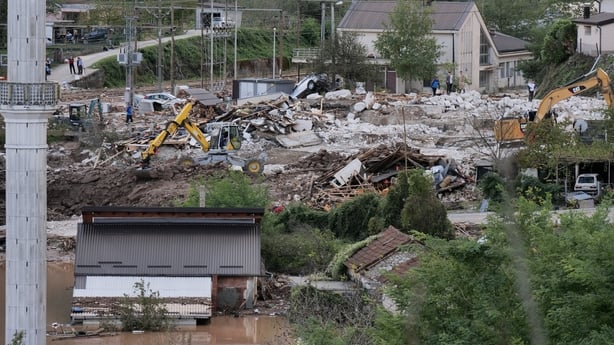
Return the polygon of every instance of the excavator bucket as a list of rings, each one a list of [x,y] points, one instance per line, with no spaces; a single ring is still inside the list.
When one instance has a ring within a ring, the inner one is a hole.
[[[137,178],[137,180],[149,180],[153,178],[152,174],[152,170],[151,168],[147,168],[141,167],[135,170],[135,175]]]

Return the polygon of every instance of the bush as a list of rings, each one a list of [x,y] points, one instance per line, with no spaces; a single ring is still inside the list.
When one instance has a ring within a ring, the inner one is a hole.
[[[331,231],[339,238],[354,241],[361,240],[369,236],[369,223],[370,219],[378,214],[380,199],[377,195],[369,193],[355,197],[345,202],[329,213],[329,222]]]
[[[149,288],[149,284],[145,284],[143,280],[134,283],[134,291],[137,297],[133,298],[125,295],[120,306],[120,320],[125,331],[137,330],[158,331],[171,329],[172,325],[167,315],[167,311],[163,304],[163,302],[159,297],[159,293],[153,291]]]
[[[444,238],[451,238],[453,235],[452,226],[447,216],[447,212],[445,207],[437,198],[433,189],[433,181],[427,176],[422,169],[414,169],[410,171],[407,179],[409,188],[407,197],[400,215],[401,217],[402,230],[408,233],[412,230],[416,230],[428,234]]]
[[[206,180],[202,179],[194,181],[188,195],[188,198],[181,203],[181,207],[198,207],[200,202],[200,187],[205,186],[206,192],[206,207],[233,208],[252,208],[250,207],[266,208],[269,203],[269,199],[268,190],[262,185],[256,184],[247,175],[242,172],[234,171],[224,171],[220,175],[212,177]]]
[[[275,272],[296,275],[304,275],[324,270],[334,255],[338,246],[333,234],[329,231],[324,231],[304,226],[299,230],[289,233],[282,233],[270,231],[264,232],[261,241],[261,253],[266,269]]]

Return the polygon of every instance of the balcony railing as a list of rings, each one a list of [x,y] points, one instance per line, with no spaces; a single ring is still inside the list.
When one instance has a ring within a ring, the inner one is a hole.
[[[16,105],[33,106],[56,106],[59,98],[60,91],[59,84],[54,82],[34,83],[19,83],[3,81],[0,81],[0,105],[8,105],[12,106]]]
[[[322,51],[318,48],[297,48],[293,49],[292,61],[295,62],[306,62],[316,60],[320,57],[320,52]]]

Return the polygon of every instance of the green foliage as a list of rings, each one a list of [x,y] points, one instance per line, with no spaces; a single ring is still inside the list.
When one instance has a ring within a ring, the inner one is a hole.
[[[268,191],[265,186],[253,182],[250,177],[242,172],[229,170],[217,176],[213,176],[205,181],[201,180],[195,181],[190,189],[187,199],[181,203],[181,207],[195,207],[199,206],[201,186],[205,186],[206,204],[207,207],[227,208],[267,208],[269,201]]]
[[[406,172],[404,172],[397,175],[396,182],[390,189],[388,193],[383,200],[379,209],[378,216],[383,220],[380,222],[375,222],[371,225],[378,227],[374,228],[370,228],[370,231],[374,233],[379,231],[389,225],[391,225],[401,230],[402,227],[400,215],[405,203],[406,198],[409,194],[408,176]]]
[[[10,343],[7,345],[24,345],[25,331],[16,331],[13,336]]]
[[[436,40],[431,34],[432,24],[429,6],[423,6],[423,0],[400,0],[395,9],[390,15],[391,24],[384,32],[380,34],[375,42],[376,49],[386,58],[390,59],[390,67],[396,71],[399,77],[408,80],[420,80],[431,79],[436,73],[436,62],[441,52]]]
[[[392,281],[387,291],[396,303],[400,312],[399,317],[383,312],[378,314],[374,333],[376,344],[409,344],[413,343],[432,344],[512,344],[516,338],[527,339],[526,325],[520,302],[515,296],[513,277],[509,274],[508,259],[505,252],[492,245],[482,245],[467,239],[447,241],[434,238],[428,238],[425,245],[429,250],[421,251],[419,267],[410,271],[405,277],[391,276]],[[400,340],[394,340],[395,335],[403,335]]]
[[[347,33],[337,34],[334,40],[325,42],[321,55],[320,68],[327,66],[330,71],[330,75],[341,75],[348,84],[344,86],[349,87],[355,86],[355,81],[366,81],[373,80],[376,75],[376,66],[368,62],[366,47],[359,42],[357,33]],[[340,87],[344,87],[343,85],[336,85]]]
[[[298,286],[293,288],[291,292],[289,316],[290,321],[297,325],[299,337],[305,345],[337,344],[342,345],[349,344],[356,345],[371,344],[370,340],[369,329],[375,318],[376,302],[362,291],[356,291],[350,294],[341,294],[334,292],[319,290],[311,286]]]
[[[543,46],[541,52],[541,58],[544,62],[556,64],[564,62],[566,60],[575,53],[577,36],[577,32],[576,25],[570,20],[564,18],[553,23],[549,29],[544,39]]]
[[[338,280],[345,279],[346,268],[345,267],[344,262],[356,252],[360,249],[366,246],[378,237],[374,235],[360,241],[345,245],[336,253],[334,257],[329,263],[326,269],[326,274],[333,279]]]
[[[409,172],[408,179],[409,192],[400,215],[401,219],[402,229],[406,232],[413,230],[445,238],[451,238],[453,235],[451,223],[447,217],[447,212],[445,207],[436,196],[433,190],[433,181],[425,175],[423,169],[414,169]]]
[[[551,202],[556,204],[560,204],[564,202],[564,198],[561,196],[562,188],[559,184],[547,183],[542,182],[539,178],[523,175],[522,174],[519,178],[517,189],[519,195],[540,204],[546,201]]]
[[[304,225],[302,227],[290,233],[280,233],[268,230],[263,230],[263,234],[261,240],[261,252],[262,258],[267,270],[280,273],[296,275],[304,275],[324,270],[335,254],[339,242],[330,231],[314,229]]]
[[[371,218],[377,215],[380,198],[376,194],[368,193],[369,194],[360,195],[349,200],[343,203],[336,208],[330,211],[329,216],[329,225],[331,230],[338,238],[348,240],[356,241],[364,239],[370,235],[368,225]]]
[[[485,198],[490,200],[490,202],[497,204],[502,203],[506,194],[505,181],[500,175],[494,172],[489,172],[483,176],[478,185],[481,191]]]
[[[148,282],[146,285],[143,280],[134,283],[134,291],[136,298],[129,297],[125,294],[120,306],[120,319],[124,330],[139,330],[156,331],[169,330],[173,327],[171,321],[167,315],[167,311],[162,302],[159,296],[159,292],[155,292],[150,289]]]
[[[302,22],[301,29],[301,33],[300,33],[302,40],[306,46],[317,46],[319,42],[320,38],[320,25],[315,18],[307,18]]]
[[[323,211],[314,210],[300,203],[293,203],[285,207],[282,213],[270,217],[271,221],[271,226],[274,227],[277,232],[290,233],[298,229],[305,228],[306,226],[314,228],[324,229],[328,229],[328,213]]]

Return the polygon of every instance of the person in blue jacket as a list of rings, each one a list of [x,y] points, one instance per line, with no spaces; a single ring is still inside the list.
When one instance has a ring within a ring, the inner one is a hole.
[[[432,92],[433,92],[433,96],[436,96],[438,90],[440,86],[440,83],[438,77],[436,77],[432,80],[431,84]]]

